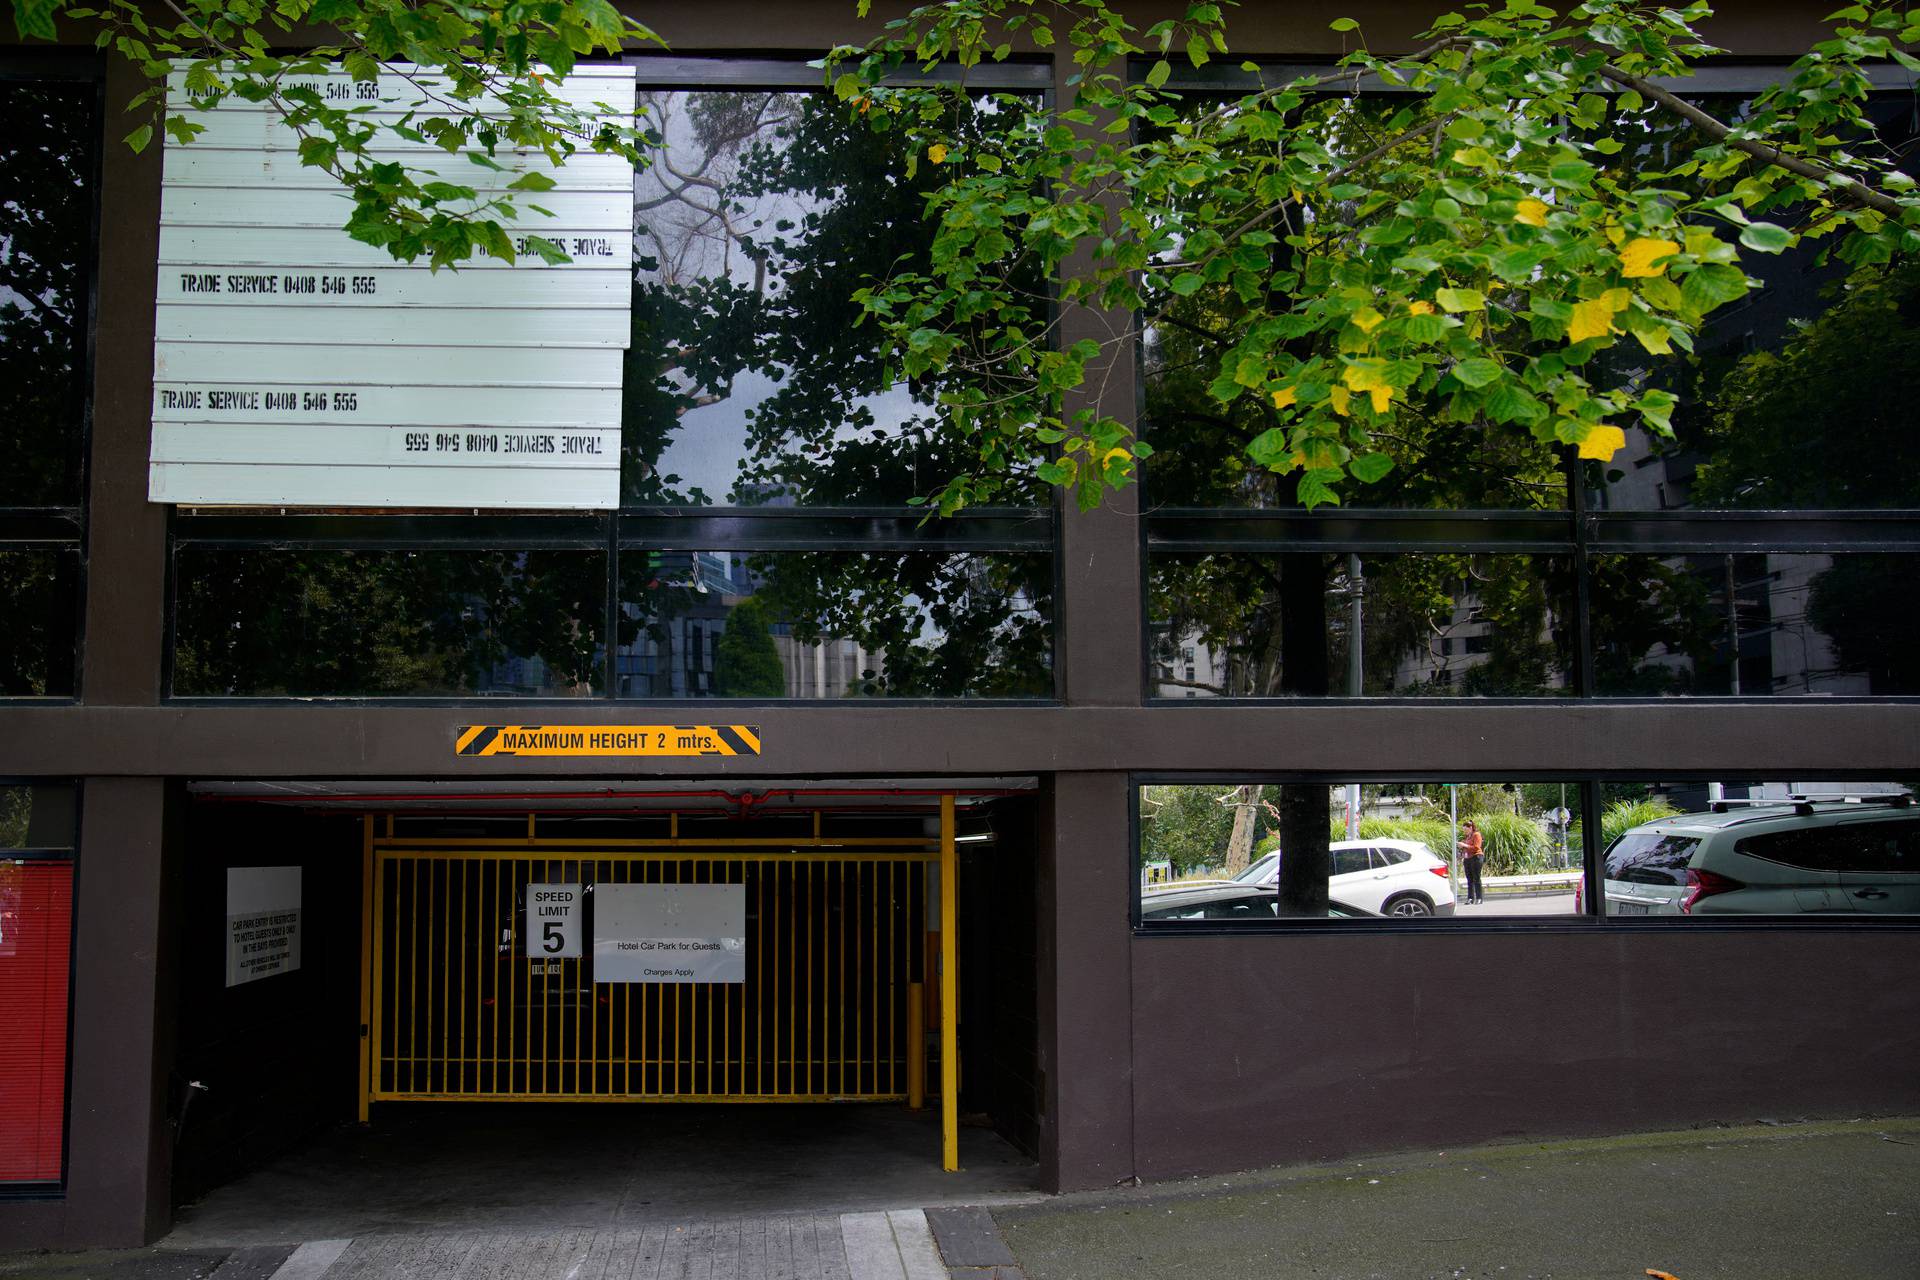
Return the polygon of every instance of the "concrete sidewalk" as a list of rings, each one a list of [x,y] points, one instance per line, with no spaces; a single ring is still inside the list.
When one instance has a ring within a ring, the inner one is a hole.
[[[1303,1280],[1638,1280],[1661,1273],[1683,1280],[1913,1280],[1920,1275],[1920,1118],[1758,1126],[1418,1153],[976,1207],[677,1219],[615,1227],[417,1231],[226,1249],[204,1246],[77,1255],[0,1255],[0,1276],[56,1280],[462,1280],[468,1277],[543,1280],[1110,1280],[1204,1277]]]
[[[1900,1119],[1722,1129],[1406,1155],[1072,1196],[991,1210],[1002,1236],[1031,1280],[1121,1280],[1189,1276],[1319,1280],[1643,1280],[1652,1271],[1687,1280],[1813,1280],[1913,1280],[1920,1275],[1920,1119]]]

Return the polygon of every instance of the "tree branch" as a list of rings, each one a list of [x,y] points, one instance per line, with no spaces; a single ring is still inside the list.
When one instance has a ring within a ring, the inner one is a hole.
[[[1635,91],[1686,120],[1702,133],[1734,149],[1807,178],[1820,182],[1858,206],[1878,212],[1899,221],[1907,209],[1900,202],[1822,165],[1785,154],[1779,148],[1751,139],[1738,137],[1732,128],[1686,100],[1646,80],[1633,76],[1610,64],[1600,67],[1601,75],[1617,84]],[[1839,186],[1832,186],[1834,178],[1843,178]]]

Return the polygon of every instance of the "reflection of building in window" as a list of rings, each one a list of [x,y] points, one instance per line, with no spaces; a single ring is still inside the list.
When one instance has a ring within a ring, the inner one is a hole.
[[[1161,698],[1213,698],[1225,696],[1230,677],[1225,655],[1196,635],[1174,638],[1165,624],[1158,624],[1153,629],[1151,641],[1155,684],[1153,696]]]
[[[1662,570],[1679,578],[1691,591],[1674,595],[1694,601],[1694,619],[1673,616],[1658,619],[1669,638],[1651,645],[1640,659],[1641,692],[1681,692],[1743,696],[1783,694],[1843,696],[1863,696],[1875,693],[1871,673],[1843,663],[1833,641],[1815,621],[1812,601],[1823,577],[1836,568],[1836,557],[1828,555],[1743,554],[1668,557],[1657,562]],[[1656,683],[1645,678],[1657,673],[1664,678]]]

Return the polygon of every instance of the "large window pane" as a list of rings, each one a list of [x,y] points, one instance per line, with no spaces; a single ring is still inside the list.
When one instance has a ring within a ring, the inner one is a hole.
[[[1911,782],[1869,781],[1607,784],[1603,788],[1603,880],[1607,914],[1621,918],[1658,917],[1693,920],[1759,915],[1817,918],[1826,922],[1865,921],[1892,916],[1920,915],[1920,810],[1914,808]]]
[[[966,465],[966,446],[939,426],[938,379],[907,383],[895,377],[874,326],[863,324],[853,293],[928,247],[933,229],[924,218],[924,193],[940,174],[925,163],[912,181],[896,134],[874,132],[843,103],[815,93],[642,90],[643,117],[660,138],[651,165],[635,178],[636,284],[623,416],[623,496],[630,503],[834,506],[896,504],[931,491]],[[993,101],[983,98],[957,127],[963,132],[993,128]],[[998,504],[1042,502],[1045,492],[1025,476]]]
[[[1165,291],[1151,298],[1140,350],[1144,384],[1141,433],[1155,451],[1142,467],[1146,499],[1153,508],[1298,508],[1295,490],[1301,472],[1277,473],[1251,461],[1245,450],[1256,437],[1289,421],[1289,414],[1244,391],[1224,405],[1211,390],[1254,316],[1270,310],[1270,300],[1260,296],[1250,305],[1230,280],[1179,296]],[[1481,421],[1445,422],[1438,403],[1401,412],[1369,438],[1368,449],[1390,456],[1396,465],[1377,482],[1342,481],[1341,502],[1347,508],[1561,510],[1568,504],[1568,477],[1556,451],[1533,440],[1524,429]],[[1332,152],[1358,157],[1405,127],[1390,120],[1407,105],[1402,98],[1331,95],[1310,101],[1297,110],[1320,125],[1319,135]],[[1232,97],[1192,95],[1179,108],[1194,114],[1236,110]],[[1328,354],[1335,342],[1332,334],[1290,341],[1292,355]],[[1292,253],[1283,240],[1249,267],[1286,271]],[[1228,197],[1207,183],[1192,188],[1193,204],[1214,206]],[[1266,201],[1249,204],[1271,212]]]
[[[1920,610],[1912,585],[1920,556],[1888,554],[1753,554],[1678,555],[1610,555],[1594,557],[1590,607],[1596,651],[1596,688],[1601,695],[1873,696],[1920,695],[1920,651],[1914,643]]]
[[[184,696],[591,696],[599,683],[606,576],[605,554],[582,551],[302,551],[188,546],[176,554],[176,633],[173,654],[173,693]]]
[[[617,694],[637,698],[1049,698],[1052,694],[1052,560],[1047,554],[907,552],[671,553],[624,550],[622,556],[623,599]]]
[[[1572,682],[1571,636],[1572,564],[1566,557],[1514,554],[1358,555],[1307,551],[1295,553],[1156,553],[1150,561],[1151,691],[1157,697],[1493,696],[1512,697],[1568,696]],[[1362,639],[1358,662],[1351,661],[1356,598]]]
[[[0,785],[0,850],[33,850],[70,849],[74,846],[77,817],[76,790],[72,783],[40,783],[34,784]]]
[[[1762,284],[1744,299],[1712,314],[1690,353],[1652,356],[1636,342],[1623,341],[1604,356],[1614,380],[1663,386],[1679,397],[1670,440],[1630,428],[1627,448],[1607,464],[1583,463],[1590,506],[1626,511],[1697,509],[1855,509],[1920,507],[1920,441],[1912,430],[1907,403],[1920,367],[1920,268],[1913,264],[1852,266],[1817,244],[1793,247],[1778,255],[1745,254],[1742,267]],[[1920,123],[1910,93],[1877,100],[1870,109],[1880,136],[1857,141],[1862,154],[1905,153],[1909,172]],[[1621,152],[1617,161],[1654,167],[1699,144],[1687,125],[1676,121],[1647,128],[1644,145]],[[1738,101],[1712,100],[1704,104],[1725,118],[1738,116]],[[1795,210],[1753,211],[1753,215],[1793,226]],[[1675,176],[1673,182],[1700,185],[1699,178]]]
[[[72,697],[76,669],[79,578],[79,554],[76,548],[0,549],[0,697]]]
[[[0,506],[78,505],[80,498],[80,462],[84,420],[86,333],[93,241],[93,89],[92,85],[0,80],[0,458]]]
[[[1577,913],[1576,894],[1584,860],[1577,785],[1557,782],[1379,783],[1336,785],[1306,783],[1165,783],[1138,790],[1141,882],[1140,920],[1147,927],[1181,923],[1271,924],[1289,918],[1432,920],[1559,916]]]

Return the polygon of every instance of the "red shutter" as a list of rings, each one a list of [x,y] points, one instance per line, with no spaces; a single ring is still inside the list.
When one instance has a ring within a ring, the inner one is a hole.
[[[66,1067],[72,904],[72,863],[52,861],[0,862],[0,1182],[55,1182],[61,1178]]]

